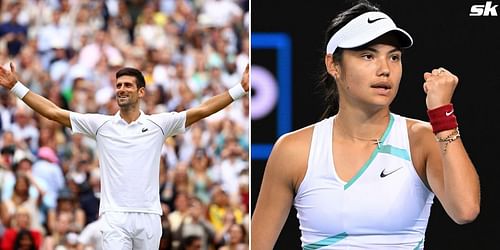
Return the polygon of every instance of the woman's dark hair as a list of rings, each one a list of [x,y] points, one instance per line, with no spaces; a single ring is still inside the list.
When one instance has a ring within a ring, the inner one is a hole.
[[[132,76],[136,78],[136,84],[138,89],[142,88],[140,87],[145,87],[145,80],[143,75],[142,72],[137,69],[128,67],[125,67],[116,72],[116,77],[117,79],[122,76],[126,75],[127,76]]]
[[[330,38],[341,28],[358,16],[367,12],[380,11],[378,7],[366,0],[360,0],[352,7],[338,14],[330,23],[326,30],[323,47],[325,52]],[[321,119],[334,115],[338,108],[338,89],[334,78],[327,71],[324,61],[324,55],[321,59],[320,65],[322,65],[320,73],[319,87],[324,95],[324,99],[326,107]],[[336,62],[341,62],[342,59],[343,49],[338,47],[332,55]]]
[[[30,249],[32,250],[36,250],[35,241],[35,240],[30,231],[23,229],[22,229],[17,233],[14,244],[13,249],[21,249],[21,240],[25,237],[27,236],[31,241],[32,244],[31,245]]]

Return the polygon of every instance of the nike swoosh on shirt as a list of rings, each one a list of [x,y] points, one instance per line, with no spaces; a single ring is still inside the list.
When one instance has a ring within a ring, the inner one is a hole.
[[[380,17],[382,18],[378,18],[371,20],[369,17],[367,21],[369,22],[367,23],[373,23],[380,20],[384,19],[386,18]]]
[[[386,172],[386,169],[382,169],[384,170],[380,173],[380,177],[383,178],[391,174],[392,174],[397,171],[401,169],[403,167],[400,167],[398,168],[388,172]]]

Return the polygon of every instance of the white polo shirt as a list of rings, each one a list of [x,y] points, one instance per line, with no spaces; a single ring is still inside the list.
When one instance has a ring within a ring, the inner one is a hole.
[[[97,114],[83,114],[71,112],[70,117],[73,133],[81,133],[96,140],[101,174],[101,197],[99,215],[107,211],[122,212],[138,212],[162,214],[159,195],[159,177],[160,155],[163,143],[166,138],[185,131],[186,112],[175,112],[146,115],[141,111],[139,118],[129,124],[121,118],[119,112],[113,116]]]

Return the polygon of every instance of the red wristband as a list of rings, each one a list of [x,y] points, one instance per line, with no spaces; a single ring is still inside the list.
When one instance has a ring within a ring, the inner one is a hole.
[[[433,129],[433,133],[437,133],[441,131],[453,129],[458,127],[456,116],[454,115],[454,111],[453,104],[450,103],[433,109],[431,110],[427,110],[428,117]]]

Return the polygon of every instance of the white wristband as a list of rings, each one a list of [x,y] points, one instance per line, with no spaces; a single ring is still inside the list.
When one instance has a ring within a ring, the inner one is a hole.
[[[246,94],[246,93],[241,84],[237,84],[229,89],[229,95],[233,98],[231,99],[236,100],[240,98]]]
[[[29,89],[22,84],[21,82],[17,81],[15,85],[12,87],[10,91],[17,97],[20,99],[21,99],[28,93]]]

